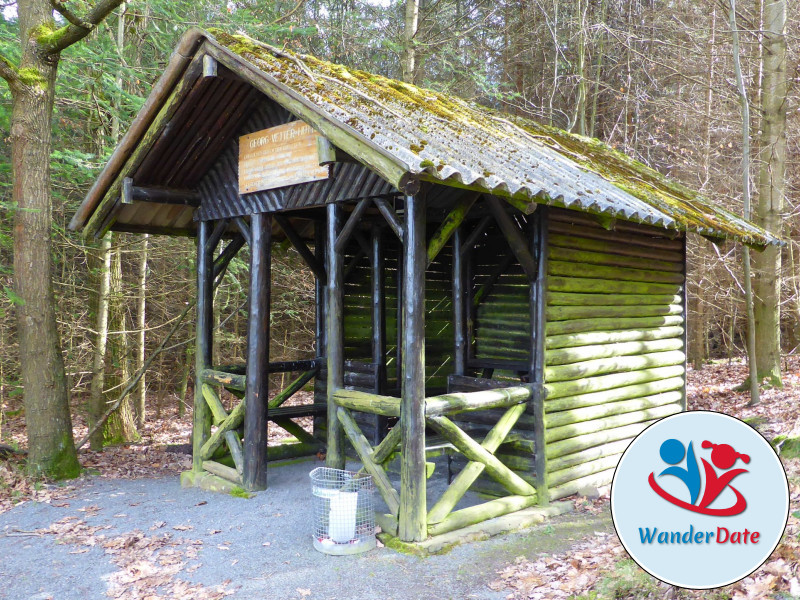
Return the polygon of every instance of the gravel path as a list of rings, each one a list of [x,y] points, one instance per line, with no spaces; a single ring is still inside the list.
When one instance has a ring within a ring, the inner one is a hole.
[[[608,516],[566,515],[529,531],[456,547],[449,554],[422,559],[381,548],[359,556],[332,557],[314,551],[310,539],[308,472],[320,463],[315,460],[269,468],[269,490],[246,499],[194,489],[181,489],[177,477],[131,480],[112,480],[89,476],[72,497],[47,504],[28,502],[0,516],[0,600],[72,600],[160,598],[201,600],[209,598],[304,600],[473,599],[501,600],[508,593],[492,591],[486,584],[496,579],[496,571],[517,557],[559,552],[586,535],[611,529]]]

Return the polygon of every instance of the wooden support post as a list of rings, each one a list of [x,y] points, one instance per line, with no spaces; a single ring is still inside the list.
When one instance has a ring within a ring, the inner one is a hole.
[[[684,326],[682,336],[682,350],[684,353],[684,385],[682,389],[681,408],[683,411],[687,411],[686,374],[688,351],[687,341],[688,309],[687,284],[687,236],[684,232],[682,240],[682,252],[683,256],[682,265],[682,273],[684,277],[681,293],[682,303],[682,314]]]
[[[245,401],[244,454],[243,485],[246,490],[264,490],[267,485],[268,370],[269,364],[271,274],[271,240],[272,218],[269,214],[257,213],[251,215],[250,250],[250,306],[248,322],[248,344]]]
[[[385,326],[385,283],[384,256],[382,242],[382,229],[375,226],[372,230],[371,243],[371,269],[372,331],[372,360],[375,370],[375,385],[373,390],[377,395],[385,392],[384,386],[386,357]],[[386,434],[387,428],[387,419],[377,414],[374,418],[374,430],[373,439],[369,441],[374,445],[378,444]]]
[[[248,245],[252,247],[251,231],[243,217],[235,217],[233,221],[242,236]]]
[[[213,287],[213,255],[208,243],[211,232],[211,222],[201,220],[198,224],[197,247],[197,288],[195,370],[195,391],[193,421],[193,470],[197,472],[202,471],[201,449],[210,436],[211,414],[202,392],[202,372],[211,366],[212,359]]]
[[[427,536],[425,424],[425,272],[427,263],[426,240],[426,209],[424,195],[406,196],[403,248],[403,296],[402,349],[403,363],[400,426],[402,431],[401,493],[399,517],[399,537],[404,541],[412,542],[424,540]]]
[[[319,262],[312,252],[308,248],[302,238],[292,226],[289,220],[284,216],[276,214],[274,218],[294,247],[301,256],[306,264],[312,271],[319,280],[325,281],[326,276],[323,264]]]
[[[326,306],[327,301],[325,280],[315,279],[315,356],[318,360],[326,352],[325,331],[325,317],[327,313]],[[314,235],[315,257],[319,263],[325,265],[325,224],[321,221],[314,221]],[[313,416],[313,431],[315,437],[320,438],[325,428],[325,416]],[[316,402],[316,393],[324,384],[322,377],[327,377],[327,371],[318,368],[315,378],[315,393],[314,397]]]
[[[462,255],[465,255],[471,251],[479,239],[483,234],[492,220],[492,215],[487,215],[482,218],[459,248]]]
[[[341,208],[332,202],[327,205],[326,265],[327,275],[326,338],[328,434],[326,464],[332,468],[343,469],[346,461],[344,443],[345,439],[342,425],[337,416],[337,407],[334,400],[334,393],[344,386],[343,297],[344,278],[343,267],[343,254],[335,251],[335,243],[339,232],[341,219]]]
[[[532,387],[532,405],[534,417],[535,464],[535,478],[538,502],[543,505],[549,503],[549,493],[547,480],[546,431],[544,399],[545,393],[543,389],[546,345],[546,302],[547,280],[548,208],[543,206],[533,219],[530,240],[532,253],[537,262],[537,276],[530,286],[531,355],[530,362],[529,380]]]
[[[213,276],[215,280],[221,279],[230,262],[244,245],[245,241],[243,237],[237,234],[226,246],[214,261],[213,268]],[[215,281],[215,286],[218,285],[219,281]]]
[[[537,277],[537,267],[536,263],[528,249],[529,245],[526,241],[519,228],[508,214],[501,200],[493,196],[487,196],[486,201],[491,212],[509,244],[514,254],[517,258],[526,275],[530,281],[535,281]]]
[[[207,243],[213,255],[213,254],[216,249],[218,244],[227,228],[229,223],[229,219],[222,219],[217,221]]]
[[[463,227],[458,227],[453,234],[452,279],[453,331],[454,329],[454,374],[461,376],[466,375],[466,331],[465,308],[465,287],[463,262],[460,250]]]

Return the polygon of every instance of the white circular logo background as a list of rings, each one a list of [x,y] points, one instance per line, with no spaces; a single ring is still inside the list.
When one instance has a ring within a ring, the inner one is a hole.
[[[679,587],[706,589],[727,585],[749,575],[767,559],[780,541],[788,518],[789,502],[788,482],[779,458],[766,440],[750,426],[730,416],[710,411],[690,411],[666,417],[647,428],[626,449],[615,472],[611,492],[611,512],[616,531],[625,549],[642,568],[659,579]]]

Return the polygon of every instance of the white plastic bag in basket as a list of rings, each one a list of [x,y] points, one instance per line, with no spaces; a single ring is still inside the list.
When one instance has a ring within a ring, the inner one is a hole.
[[[347,543],[355,537],[356,519],[358,492],[341,492],[331,497],[330,504],[331,506],[329,518],[329,536],[331,540],[337,543]]]

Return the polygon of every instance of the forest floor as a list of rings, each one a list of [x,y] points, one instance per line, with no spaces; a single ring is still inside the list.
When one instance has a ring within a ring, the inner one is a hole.
[[[278,554],[289,558],[282,581],[278,581],[279,564],[267,573],[250,570],[237,574],[255,553],[277,553],[281,542],[272,535],[247,538],[245,553],[235,551],[243,533],[253,526],[239,523],[233,536],[225,511],[239,511],[236,498],[212,496],[216,511],[201,518],[199,514],[210,501],[196,489],[178,495],[177,474],[190,466],[190,457],[176,447],[187,444],[191,427],[191,414],[178,418],[175,405],[147,423],[139,443],[112,447],[101,453],[82,451],[79,457],[86,473],[77,480],[57,484],[25,478],[19,455],[0,459],[0,516],[0,537],[0,543],[54,553],[52,570],[81,593],[74,598],[107,596],[122,599],[261,597],[267,580],[283,589],[285,598],[362,597],[354,588],[346,593],[341,570],[330,558],[311,551]],[[687,591],[663,584],[641,571],[627,556],[610,527],[607,489],[596,499],[574,498],[576,512],[527,534],[518,534],[453,551],[450,556],[425,559],[426,580],[388,596],[384,589],[376,597],[477,598],[515,600],[561,598],[734,598],[739,599],[800,597],[800,458],[782,457],[790,482],[792,513],[783,542],[764,565],[750,577],[724,589],[701,592]],[[717,410],[746,420],[770,440],[780,435],[800,438],[800,357],[786,359],[783,389],[764,390],[760,406],[747,407],[747,394],[733,390],[746,374],[743,365],[737,361],[717,363],[688,374],[689,409]],[[417,559],[384,551],[370,555],[383,557],[375,562],[355,562],[354,577],[409,576]],[[24,418],[18,405],[5,405],[1,443],[24,448]],[[84,553],[102,556],[111,570],[97,574],[90,568],[66,569]],[[262,500],[252,506],[259,518],[282,516],[279,500]],[[427,570],[457,584],[439,596]],[[328,593],[313,572],[333,566]],[[20,579],[5,560],[0,562],[0,574]],[[48,585],[39,585],[43,595],[25,595],[32,598],[68,598],[47,592]],[[76,440],[87,432],[81,416],[75,418]],[[289,536],[305,524],[284,522]],[[467,574],[461,570],[465,562],[482,566]],[[11,595],[0,585],[0,599],[23,597]],[[310,470],[311,462],[288,468]]]

